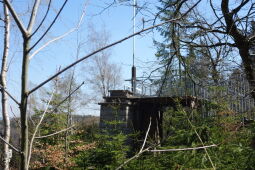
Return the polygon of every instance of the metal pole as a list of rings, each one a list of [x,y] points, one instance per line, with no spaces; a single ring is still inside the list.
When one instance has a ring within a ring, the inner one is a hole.
[[[132,84],[131,82],[132,86],[132,91],[134,95],[136,92],[136,74],[135,59],[135,36],[133,36],[133,61],[132,72],[132,76],[131,80]],[[135,32],[135,24],[136,8],[136,0],[134,0],[133,3],[133,35]]]

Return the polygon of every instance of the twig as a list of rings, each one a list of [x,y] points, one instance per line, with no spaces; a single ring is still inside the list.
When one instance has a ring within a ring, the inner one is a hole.
[[[197,135],[198,135],[201,142],[203,146],[190,148],[185,148],[169,149],[156,149],[150,150],[153,146],[148,147],[145,149],[143,149],[145,145],[147,139],[151,124],[151,119],[150,117],[150,122],[145,137],[143,144],[139,152],[135,155],[127,160],[118,167],[115,169],[118,170],[122,168],[128,163],[136,158],[138,158],[142,153],[147,152],[169,152],[182,151],[193,150],[197,150],[204,149],[213,167],[213,169],[216,169],[206,149],[206,148],[215,147],[219,145],[214,144],[206,146],[205,146],[202,140],[198,134],[195,129],[194,129]],[[154,147],[158,145],[158,144],[154,146]],[[188,122],[192,123],[190,121]],[[193,125],[191,124],[192,126],[193,128]]]
[[[28,162],[28,166],[30,161],[31,158],[32,146],[34,139],[38,138],[39,137],[35,137],[35,136],[42,121],[46,113],[50,102],[53,96],[53,93],[52,93],[49,101],[46,106],[46,108],[39,122],[36,127],[31,140],[30,145],[29,151]],[[84,82],[82,82],[77,88],[64,99],[55,107],[54,107],[50,113],[55,112],[53,111],[57,108],[63,103],[72,95],[83,85],[84,85]],[[60,133],[67,130],[68,128],[61,131],[57,132],[53,134],[48,135],[51,136],[52,136],[52,135]],[[69,129],[71,128],[73,127],[69,127]],[[47,134],[46,136],[48,136]]]
[[[62,104],[71,96],[84,85],[84,82],[82,82],[78,87],[67,96],[61,101],[59,102],[57,106],[56,106],[51,110],[53,111],[49,113],[52,113]]]
[[[69,130],[70,129],[74,128],[76,126],[74,125],[72,126],[67,128],[59,131],[58,132],[54,132],[54,133],[42,136],[35,137],[35,139],[40,139],[48,137],[61,133]]]
[[[137,158],[143,153],[150,150],[148,149],[151,147],[149,147],[145,149],[134,156],[125,161],[125,162],[115,169],[118,170],[119,170],[128,163],[134,159]]]

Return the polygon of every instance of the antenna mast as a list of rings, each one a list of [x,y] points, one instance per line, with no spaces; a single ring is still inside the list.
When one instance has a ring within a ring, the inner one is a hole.
[[[134,95],[136,92],[136,74],[135,59],[135,36],[133,36],[133,58],[132,73],[132,77],[131,79],[132,91]],[[135,24],[136,10],[136,0],[133,0],[133,35],[135,32],[135,26],[136,22]]]
[[[135,32],[135,27],[136,23],[135,19],[136,15],[136,0],[133,0],[133,35]],[[134,59],[135,55],[135,36],[133,36],[133,65],[134,67],[134,63],[135,57]]]

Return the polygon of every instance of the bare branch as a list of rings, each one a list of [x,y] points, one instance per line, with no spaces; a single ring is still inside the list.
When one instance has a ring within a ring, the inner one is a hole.
[[[224,17],[219,17],[217,13],[216,14],[216,10],[214,6],[213,7],[213,3],[212,0],[210,0],[210,5],[212,10],[214,14],[217,19],[217,21],[215,23],[219,21],[221,24],[222,25],[224,25],[221,19]]]
[[[51,40],[47,42],[42,46],[35,51],[30,55],[29,59],[31,59],[39,52],[50,44],[63,38],[67,36],[71,33],[79,29],[80,26],[85,15],[85,10],[83,10],[83,12],[77,25],[77,26],[68,31],[62,35],[59,36],[54,38]]]
[[[32,31],[33,26],[35,22],[36,17],[38,12],[38,10],[41,0],[36,0],[34,3],[34,4],[30,18],[29,23],[27,29],[28,33],[30,34]]]
[[[203,44],[199,43],[201,44],[196,43],[192,40],[193,41],[187,41],[180,39],[178,40],[180,41],[187,44],[191,45],[193,47],[200,47],[213,48],[217,47],[224,46],[236,47],[237,45],[235,43],[231,43],[226,41],[227,42],[221,42],[220,38],[215,34],[213,32],[213,34],[218,40],[219,41],[215,43],[211,41],[209,42],[211,43]]]
[[[10,106],[10,110],[14,117],[14,119],[18,126],[21,128],[21,124],[19,120],[14,112],[12,108],[12,106]]]
[[[175,52],[171,57],[165,66],[166,66],[166,71],[165,69],[164,77],[159,90],[158,95],[159,97],[162,93],[162,91],[167,78],[168,71],[173,60],[174,56],[176,56],[176,50]]]
[[[53,39],[49,41],[44,44],[42,45],[44,46],[42,46],[35,51],[29,56],[29,60],[30,60],[38,53],[46,47],[52,43],[61,39],[65,37],[76,30],[78,29],[74,28],[72,29],[60,36],[56,37]]]
[[[200,25],[185,25],[185,26],[178,24],[181,28],[198,28],[206,32],[213,32],[217,33],[226,34],[226,32],[224,31],[219,30],[215,29],[207,28]]]
[[[243,35],[239,32],[237,26],[236,26],[234,21],[233,18],[233,13],[230,13],[229,10],[229,0],[222,0],[221,5],[222,12],[226,22],[227,28],[227,33],[229,33],[236,41],[236,43],[242,43],[245,39]]]
[[[39,128],[39,127],[41,124],[48,109],[50,103],[52,99],[54,92],[52,92],[50,99],[47,104],[45,109],[41,117],[41,118],[38,123],[32,136],[29,149],[28,160],[28,166],[31,158],[32,147],[34,139],[42,138],[55,135],[56,134],[63,132],[72,128],[74,127],[72,126],[68,128],[55,133],[51,134],[41,137],[35,137],[36,134]],[[54,112],[55,108],[56,109],[62,104],[76,92],[84,83],[83,81],[77,88],[73,91],[64,99],[59,103],[58,104],[58,105],[53,108],[51,112],[48,113],[50,113]]]
[[[21,154],[21,151],[15,147],[11,144],[4,140],[5,139],[1,137],[3,136],[0,136],[0,140],[1,140],[8,145],[15,151],[20,154]]]
[[[55,110],[69,98],[77,91],[84,85],[84,82],[83,82],[74,90],[65,98],[60,102],[57,104],[59,105],[57,105],[52,109],[53,111],[51,113]]]
[[[98,14],[93,15],[93,16],[102,15],[100,14],[104,13],[104,11],[105,11],[115,4],[116,2],[116,0],[113,0],[111,3],[107,4],[108,5],[101,10],[100,11]]]
[[[164,149],[160,150],[162,149],[149,150],[149,152],[166,152],[181,151],[194,150],[198,150],[212,147],[216,147],[217,145],[216,144],[212,144],[212,145],[197,147],[188,148],[184,148],[170,149]]]
[[[242,3],[237,7],[230,12],[233,14],[235,14],[240,11],[241,8],[247,4],[250,0],[244,0],[246,1],[242,1]]]
[[[50,25],[47,29],[43,34],[36,42],[32,47],[30,47],[29,51],[30,51],[42,40],[54,24],[62,11],[66,4],[68,0],[65,0],[65,1],[61,7],[57,14]]]
[[[42,114],[40,119],[36,127],[35,128],[34,132],[31,139],[28,153],[28,158],[27,163],[29,168],[30,158],[31,160],[31,155],[32,151],[33,143],[34,140],[38,130],[41,124],[48,109],[50,103],[53,97],[54,93],[54,91],[57,89],[53,89],[55,90],[53,91],[47,104],[46,103],[46,107],[43,113]]]
[[[149,149],[153,147],[152,146],[148,147],[145,149],[143,149],[145,145],[147,139],[151,124],[151,118],[150,121],[147,132],[146,133],[144,141],[142,146],[139,152],[135,155],[127,160],[122,164],[118,167],[115,169],[118,170],[122,168],[128,163],[133,160],[137,158],[142,154],[145,152],[167,152],[182,151],[193,150],[197,150],[204,149],[212,147],[216,147],[218,145],[212,144],[213,145],[204,146],[204,145],[200,147],[185,148],[169,149],[155,149],[151,150]]]
[[[67,131],[75,127],[75,125],[73,125],[65,129],[52,133],[47,135],[35,137],[35,139],[40,139],[45,138],[56,135],[57,134]]]
[[[27,36],[27,31],[24,26],[22,22],[18,16],[15,10],[12,6],[10,2],[8,1],[10,0],[4,0],[5,3],[10,11],[10,12],[12,15],[22,34],[23,36]]]
[[[52,0],[49,0],[49,2],[47,10],[42,20],[38,26],[35,30],[31,35],[31,37],[38,31],[44,22],[49,12],[49,11],[51,4]]]
[[[150,116],[150,121],[148,127],[145,137],[143,144],[139,152],[139,153],[142,152],[146,143],[148,135],[150,130],[151,124],[151,118]]]
[[[139,152],[135,155],[129,159],[127,160],[122,164],[118,167],[115,169],[118,170],[120,169],[132,160],[139,157],[141,154],[149,150],[151,147],[149,147],[143,150],[144,147],[147,140],[148,134],[150,130],[151,124],[151,118],[150,116],[150,120],[146,134],[144,139],[143,144]]]
[[[196,4],[191,7],[188,11],[181,16],[177,18],[167,20],[167,21],[160,23],[156,25],[154,25],[150,27],[145,28],[137,32],[126,37],[108,45],[97,50],[81,58],[69,65],[64,68],[60,71],[44,81],[37,86],[30,90],[28,94],[28,95],[32,93],[50,81],[67,70],[71,68],[77,64],[90,57],[106,49],[123,42],[137,35],[140,35],[142,33],[155,28],[163,25],[170,22],[175,22],[177,21],[188,14],[201,0],[199,0]]]
[[[118,167],[117,166],[116,170],[120,170],[120,169],[124,167],[122,166],[124,166],[131,161],[137,158],[143,153],[149,151],[150,148],[147,148],[145,149],[141,152],[140,152],[134,156],[125,161],[125,162]]]
[[[5,91],[8,96],[18,105],[20,105],[20,104],[8,91],[4,88],[3,87],[0,83],[0,89]]]

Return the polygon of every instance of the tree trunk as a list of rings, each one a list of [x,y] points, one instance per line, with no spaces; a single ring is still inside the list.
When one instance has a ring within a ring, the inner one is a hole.
[[[3,5],[5,18],[5,26],[4,39],[3,56],[2,60],[1,77],[1,83],[2,87],[1,91],[2,97],[2,113],[4,125],[4,138],[7,143],[11,142],[10,141],[10,120],[9,115],[7,109],[7,95],[5,91],[6,87],[6,82],[7,64],[7,60],[9,51],[10,35],[10,18],[8,9],[6,5]],[[4,170],[8,170],[9,169],[10,155],[9,156],[10,150],[8,144],[4,143],[3,153],[4,155],[3,161],[4,165]]]
[[[254,57],[252,57],[249,53],[248,43],[246,44],[244,44],[244,46],[239,48],[239,52],[242,59],[245,72],[248,82],[249,82],[251,95],[253,98],[254,100],[255,98],[255,61]],[[248,46],[245,46],[246,45]]]
[[[71,74],[69,87],[68,92],[68,96],[70,96],[68,99],[68,106],[67,106],[68,108],[66,124],[66,128],[68,128],[72,126],[72,107],[71,109],[72,97],[69,95],[71,95],[72,91],[72,89],[74,78],[74,74],[75,70],[73,70]],[[67,163],[68,154],[69,146],[69,136],[71,133],[68,129],[65,134],[65,163]]]
[[[238,28],[233,17],[234,17],[234,15],[233,11],[230,11],[229,8],[229,0],[222,0],[221,4],[221,8],[226,24],[226,29],[227,33],[233,37],[235,43],[243,62],[243,64],[245,71],[246,76],[249,83],[250,87],[251,96],[255,99],[255,61],[254,57],[250,55],[249,51],[251,43],[250,41],[249,43],[249,37],[246,36],[242,34],[242,33]]]
[[[21,153],[22,151],[21,158],[21,164],[20,168],[23,170],[28,170],[28,126],[27,111],[28,91],[28,76],[29,56],[29,40],[27,37],[30,37],[28,36],[26,37],[25,38],[24,36],[23,49],[23,55],[22,70],[21,81],[22,85],[21,92],[20,114],[21,118]]]

